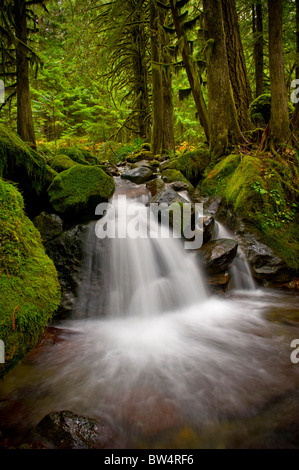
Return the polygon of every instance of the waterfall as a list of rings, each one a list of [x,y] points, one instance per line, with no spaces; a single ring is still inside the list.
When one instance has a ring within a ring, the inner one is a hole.
[[[230,271],[232,276],[233,288],[237,290],[255,290],[255,282],[252,276],[251,270],[248,262],[244,253],[239,246],[238,248],[237,255],[230,268]],[[216,230],[216,234],[215,238],[226,238],[235,239],[234,235],[225,227],[220,223],[216,222],[217,227]]]
[[[120,190],[116,192],[111,202],[111,207],[104,218],[98,222],[89,224],[85,240],[85,260],[83,265],[78,300],[76,307],[76,318],[100,316],[104,314],[112,317],[133,316],[144,317],[178,309],[204,301],[207,297],[207,291],[203,277],[196,261],[184,248],[181,240],[174,238],[168,227],[159,224],[157,220],[149,217],[150,208],[145,205],[149,197],[143,194],[137,197],[123,197]],[[113,227],[112,232],[116,234],[114,238],[99,239],[96,235],[108,221]],[[137,224],[142,237],[122,236],[118,238],[117,234],[125,234],[129,223]],[[106,273],[106,279],[102,274],[102,268]]]

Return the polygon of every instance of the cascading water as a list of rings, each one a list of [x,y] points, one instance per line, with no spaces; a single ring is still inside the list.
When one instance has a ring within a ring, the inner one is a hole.
[[[92,223],[87,230],[85,244],[85,260],[82,267],[80,291],[74,319],[57,323],[63,340],[52,345],[46,345],[33,360],[15,368],[0,385],[0,419],[4,415],[10,426],[25,434],[47,414],[59,410],[70,410],[76,413],[107,420],[112,424],[117,435],[116,448],[190,448],[232,446],[241,435],[250,442],[252,425],[246,421],[256,417],[260,410],[274,399],[294,391],[299,384],[298,372],[290,363],[290,340],[295,333],[284,326],[267,321],[265,315],[279,304],[284,311],[289,303],[276,292],[264,292],[262,296],[250,291],[234,298],[208,297],[202,275],[192,256],[183,249],[180,240],[169,238],[116,239],[102,240],[95,235],[96,224]],[[122,192],[130,196],[128,203],[133,213],[138,209],[136,222],[147,228],[148,210],[144,205],[147,199],[146,193],[134,197],[132,190],[141,191],[136,186],[125,183],[124,191],[117,191],[116,197]],[[115,224],[121,229],[128,223],[123,217],[126,208],[120,205]],[[288,413],[292,414],[299,404],[295,402]],[[291,297],[289,308],[295,308]],[[115,197],[112,205],[117,209]]]
[[[109,315],[115,317],[133,315],[140,317],[159,314],[169,311],[173,311],[181,307],[205,300],[207,295],[203,280],[198,268],[191,257],[187,257],[180,242],[171,236],[167,238],[168,228],[159,225],[155,219],[151,219],[149,228],[149,208],[144,205],[146,198],[120,199],[117,193],[112,202],[114,208],[113,212],[116,216],[116,233],[124,233],[129,222],[127,214],[137,214],[140,233],[144,234],[143,238],[131,238],[127,236],[123,238],[113,238],[109,244],[109,264],[108,271],[110,275],[110,289],[108,307]],[[161,236],[153,237],[154,233]]]
[[[239,245],[236,257],[231,266],[230,270],[232,277],[233,288],[237,290],[247,290],[251,291],[256,289],[254,278],[253,279],[250,267],[245,255]],[[235,238],[231,232],[219,222],[216,222],[215,238],[226,238],[233,239]]]

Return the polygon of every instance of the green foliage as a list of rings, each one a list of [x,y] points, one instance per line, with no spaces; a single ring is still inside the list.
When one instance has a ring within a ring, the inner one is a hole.
[[[208,171],[205,178],[201,184],[201,189],[205,194],[221,196],[228,204],[232,205],[237,214],[243,219],[251,223],[263,233],[269,245],[274,248],[291,268],[299,269],[299,241],[296,226],[298,222],[297,202],[299,194],[298,185],[299,174],[298,167],[295,161],[281,159],[279,160],[268,154],[256,157],[248,155],[242,157],[236,154],[231,154],[216,165],[212,170]]]
[[[98,166],[87,166],[78,164],[67,170],[59,173],[53,181],[48,190],[50,201],[55,211],[70,219],[75,218],[86,219],[95,214],[95,209],[98,203],[105,202],[113,195],[115,187],[113,178],[109,176]]]
[[[54,264],[46,255],[42,244],[40,234],[33,224],[24,214],[24,203],[21,195],[14,186],[0,179],[0,221],[1,225],[0,240],[0,337],[5,343],[6,360],[5,365],[0,365],[0,377],[24,357],[36,344],[48,320],[52,317],[60,302],[60,289]]]

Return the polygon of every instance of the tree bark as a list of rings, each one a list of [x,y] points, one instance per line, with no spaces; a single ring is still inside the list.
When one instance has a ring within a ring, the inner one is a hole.
[[[240,129],[243,131],[249,130],[251,125],[248,113],[249,106],[252,100],[252,94],[247,72],[245,59],[239,26],[235,0],[222,0],[222,6],[227,53],[230,79],[233,91],[234,99],[237,112]]]
[[[290,123],[288,107],[288,100],[285,81],[282,35],[282,0],[268,0],[269,22],[269,61],[270,73],[271,95],[271,115],[270,126],[272,139],[273,143],[280,144],[287,142],[290,136]]]
[[[255,98],[263,94],[264,88],[264,39],[263,16],[263,10],[262,5],[260,1],[252,4],[252,30],[254,42],[254,58],[255,80]]]
[[[161,42],[159,38],[159,12],[155,0],[150,2],[150,19],[151,41],[151,51],[152,73],[152,126],[151,149],[154,154],[160,154],[162,150],[163,132],[163,93],[162,84],[161,61],[161,48],[160,46]]]
[[[169,41],[169,34],[164,31],[162,33],[162,61],[164,65],[162,69],[162,83],[163,105],[163,127],[162,150],[168,152],[174,152],[175,148],[174,131],[174,112],[173,103],[172,80],[172,68],[170,64],[172,60],[168,51]],[[162,27],[167,22],[168,14],[164,10],[160,9],[160,23]]]
[[[253,28],[254,44],[254,51],[255,73],[255,82],[256,86],[255,93],[255,98],[263,94],[264,86],[264,76],[263,78],[264,70],[264,48],[263,25],[263,14],[262,5],[259,1],[258,3],[252,5]]]
[[[213,41],[212,52],[209,59],[207,67],[208,91],[208,103],[210,127],[210,148],[212,161],[217,161],[225,152],[229,144],[243,140],[239,126],[237,116],[230,79],[225,41],[224,29],[221,5],[221,0],[204,0],[203,4],[206,17],[206,25],[208,32],[209,39]]]
[[[296,0],[296,63],[297,61],[296,68],[296,79],[299,79],[299,0]]]
[[[170,5],[174,24],[178,40],[182,42],[182,57],[190,86],[195,103],[200,123],[205,133],[208,142],[210,137],[209,121],[207,108],[202,94],[200,82],[197,69],[193,61],[189,45],[185,34],[180,23],[178,10],[174,2],[174,0],[170,0]]]
[[[18,42],[16,48],[16,60],[17,82],[17,131],[22,140],[30,145],[34,148],[36,148],[36,143],[33,123],[30,91],[28,54],[26,46],[27,44],[27,32],[26,9],[26,4],[25,0],[14,0],[14,9],[15,31]]]
[[[135,14],[134,20],[137,24],[132,27],[132,42],[134,54],[133,57],[133,68],[135,76],[135,93],[137,100],[136,107],[137,109],[139,136],[147,141],[150,141],[150,133],[149,108],[148,83],[148,74],[146,60],[146,41],[144,27],[141,16],[140,11],[137,10]]]

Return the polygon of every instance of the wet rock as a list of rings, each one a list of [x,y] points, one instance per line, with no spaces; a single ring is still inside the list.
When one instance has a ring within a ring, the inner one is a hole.
[[[192,185],[184,176],[180,171],[173,169],[167,169],[162,172],[162,178],[165,183],[172,183],[177,181],[185,183],[187,186],[187,190],[191,192],[195,189]]]
[[[195,230],[195,205],[180,195],[170,187],[167,187],[150,199],[149,204],[158,204],[158,206],[152,208],[153,212],[162,223],[166,223],[169,219],[169,224],[177,229],[178,233],[180,229],[182,235],[187,237],[188,240],[192,240],[190,230]],[[183,219],[183,215],[182,206],[187,217],[189,209],[189,218]],[[174,221],[174,216],[175,214],[180,217]],[[177,205],[180,205],[180,211],[177,210]]]
[[[274,250],[266,244],[265,239],[260,231],[259,231],[247,221],[240,218],[231,208],[224,204],[220,197],[207,197],[202,200],[204,206],[204,210],[208,212],[232,231],[233,231],[238,243],[251,267],[252,274],[255,279],[267,285],[272,285],[279,286],[290,281],[294,277],[294,273],[288,268],[286,264]]]
[[[172,169],[174,168],[174,164],[171,160],[167,160],[162,162],[161,162],[159,166],[159,167],[161,174],[164,170],[168,169]]]
[[[150,181],[146,183],[146,186],[150,192],[152,197],[156,196],[159,193],[163,190],[165,189],[165,184],[162,179],[158,178],[151,180]]]
[[[184,203],[188,203],[188,201],[171,188],[165,188],[165,189],[159,192],[158,194],[151,198],[150,203],[156,203],[160,204],[164,203],[168,205],[169,205],[175,202]],[[194,206],[193,203],[192,206]]]
[[[178,192],[180,191],[184,191],[189,189],[190,185],[189,184],[184,182],[185,181],[176,181],[172,183],[171,183],[170,187],[173,189]]]
[[[228,286],[231,279],[231,277],[228,271],[222,271],[224,272],[213,274],[207,274],[206,281],[211,290],[216,293],[222,293],[226,291]]]
[[[35,435],[46,444],[48,448],[57,449],[96,449],[107,448],[111,442],[113,437],[113,431],[109,424],[99,419],[94,419],[89,417],[76,414],[71,411],[63,411],[50,413],[42,419],[35,429]]]
[[[35,226],[39,231],[41,235],[44,244],[60,235],[63,231],[63,221],[58,215],[54,214],[50,214],[46,212],[43,212],[37,216],[33,221]]]
[[[64,231],[59,236],[49,240],[44,243],[45,248],[48,255],[53,261],[56,268],[61,289],[61,303],[57,315],[63,317],[67,317],[73,309],[75,303],[80,280],[80,272],[83,256],[83,246],[84,236],[87,226],[82,225],[78,225],[69,230]]]
[[[233,261],[237,253],[238,244],[235,240],[227,239],[221,239],[217,240],[214,240],[207,243],[200,248],[197,253],[197,256],[201,264],[205,270],[209,274],[217,274],[222,272],[226,270],[230,265]]]
[[[136,184],[141,184],[145,183],[151,179],[153,175],[153,173],[151,169],[147,167],[143,166],[137,168],[123,172],[121,176],[122,179],[126,179]]]
[[[210,241],[212,238],[214,234],[215,226],[215,218],[210,215],[204,215],[203,220],[203,244],[204,244]]]

